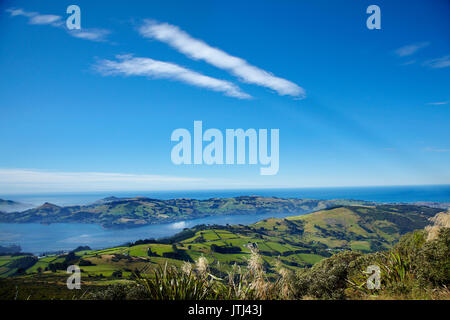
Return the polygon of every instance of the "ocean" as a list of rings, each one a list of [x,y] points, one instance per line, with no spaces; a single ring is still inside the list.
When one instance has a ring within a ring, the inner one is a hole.
[[[184,191],[112,192],[73,193],[43,194],[28,194],[0,195],[0,199],[14,200],[20,202],[32,204],[36,206],[48,202],[58,205],[82,205],[91,203],[110,196],[123,197],[130,197],[143,196],[156,199],[188,198],[203,199],[218,197],[222,198],[246,195],[274,196],[288,198],[319,199],[347,199],[371,201],[379,203],[403,202],[408,203],[420,201],[435,202],[450,202],[450,185],[427,185],[425,186],[400,186],[354,187],[310,188],[280,189],[256,189],[222,190],[190,190]]]

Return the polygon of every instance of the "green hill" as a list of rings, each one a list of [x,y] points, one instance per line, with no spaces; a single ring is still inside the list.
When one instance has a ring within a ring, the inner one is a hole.
[[[46,203],[39,207],[20,212],[0,212],[0,222],[13,223],[92,223],[99,224],[107,228],[123,228],[140,226],[150,224],[166,223],[218,215],[229,215],[273,213],[288,213],[295,215],[341,205],[369,204],[363,201],[342,200],[283,199],[274,197],[241,196],[232,198],[213,198],[205,200],[187,199],[181,199],[161,200],[142,197],[130,198],[121,198],[109,197],[89,205],[79,206],[67,206],[61,207],[50,203]]]

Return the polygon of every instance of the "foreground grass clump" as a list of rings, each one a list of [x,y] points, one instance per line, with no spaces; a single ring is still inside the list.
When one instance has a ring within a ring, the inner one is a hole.
[[[104,290],[86,295],[86,299],[119,300],[137,299],[148,300],[204,300],[219,299],[223,300],[276,299],[289,299],[293,298],[292,280],[294,276],[291,272],[283,268],[278,264],[278,275],[275,281],[270,281],[267,276],[261,258],[256,248],[251,248],[251,254],[248,260],[248,267],[244,269],[235,264],[223,279],[212,274],[206,257],[201,257],[193,264],[185,262],[181,268],[167,265],[158,267],[152,274],[144,275],[138,273],[134,275],[134,284],[118,284],[108,287]]]

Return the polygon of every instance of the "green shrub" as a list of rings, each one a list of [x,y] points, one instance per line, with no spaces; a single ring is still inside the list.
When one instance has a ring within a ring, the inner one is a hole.
[[[418,279],[422,285],[443,286],[450,286],[450,228],[441,228],[437,239],[427,241],[421,248],[415,257],[414,264],[414,268]]]
[[[437,236],[434,240],[427,240],[427,232],[423,230],[417,231],[404,235],[394,247],[387,252],[383,252],[362,256],[355,261],[355,268],[349,275],[347,294],[353,297],[363,298],[368,296],[381,295],[388,297],[411,299],[428,299],[432,298],[432,291],[444,289],[450,285],[450,229],[446,228],[441,228]],[[378,265],[381,270],[381,288],[378,290],[367,290],[366,283],[368,276],[364,271],[370,265]]]
[[[307,296],[319,299],[342,299],[346,298],[345,291],[347,287],[347,278],[349,273],[354,266],[355,260],[362,254],[350,251],[346,251],[333,255],[332,257],[322,260],[316,264],[310,269],[301,270],[297,276],[296,291],[296,296],[300,298]]]

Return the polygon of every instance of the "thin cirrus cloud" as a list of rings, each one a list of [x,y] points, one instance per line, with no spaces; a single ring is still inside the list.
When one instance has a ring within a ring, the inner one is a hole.
[[[155,39],[165,43],[194,60],[202,60],[216,67],[227,71],[244,82],[261,86],[271,89],[282,95],[288,95],[302,99],[305,95],[305,90],[291,81],[281,78],[275,76],[271,73],[249,64],[248,62],[241,58],[233,56],[217,48],[212,47],[203,41],[192,37],[187,33],[176,26],[165,23],[160,23],[150,20],[145,20],[143,24],[138,30],[141,35],[146,38]]]
[[[408,61],[407,61],[401,64],[403,66],[411,65],[416,63],[416,60],[410,60]]]
[[[31,192],[39,191],[44,192],[77,191],[117,191],[128,190],[132,191],[143,190],[150,190],[164,188],[187,187],[194,187],[205,183],[205,179],[182,177],[168,176],[144,174],[134,174],[103,172],[71,172],[28,169],[0,168],[0,193]]]
[[[63,19],[61,16],[49,14],[41,14],[37,12],[32,12],[26,11],[20,8],[10,8],[5,11],[9,12],[11,17],[19,16],[23,16],[28,18],[28,23],[32,25],[49,25],[54,27],[61,28],[65,29],[71,36],[87,40],[101,42],[106,40],[106,36],[110,33],[108,30],[102,29],[97,29],[93,28],[91,29],[83,28],[79,30],[69,30],[65,28]]]
[[[419,43],[416,43],[404,46],[399,48],[394,51],[398,57],[405,57],[410,56],[414,54],[421,49],[425,48],[425,47],[429,46],[430,42],[423,42]],[[443,68],[450,67],[450,54],[442,57],[428,60],[421,65],[434,69],[439,69]],[[409,60],[401,65],[407,65],[414,64],[417,60]]]
[[[422,49],[426,47],[431,43],[428,42],[423,42],[419,43],[416,43],[404,46],[399,48],[395,50],[395,54],[400,57],[410,56],[414,54],[421,49]]]
[[[176,80],[194,86],[208,89],[214,91],[223,93],[224,95],[241,99],[251,99],[250,95],[244,92],[237,86],[230,82],[204,75],[195,71],[185,68],[173,63],[155,60],[150,58],[134,57],[131,55],[117,55],[115,60],[101,60],[93,67],[103,75],[145,76],[150,77]]]
[[[424,65],[429,67],[435,69],[445,68],[450,66],[450,55],[448,55],[443,57],[429,60],[427,61],[425,61]]]
[[[427,152],[428,152],[445,153],[450,152],[450,149],[444,148],[437,148],[431,147],[427,147],[423,149],[422,150],[422,151]]]
[[[105,41],[106,37],[110,32],[108,30],[102,29],[82,29],[80,30],[70,30],[69,32],[72,36],[83,39],[88,40],[102,42],[100,41]]]
[[[449,103],[449,101],[440,101],[438,102],[430,102],[426,104],[429,105],[435,105],[433,106],[445,105]]]
[[[19,9],[10,8],[5,11],[9,12],[12,17],[17,16],[23,16],[28,18],[28,22],[31,24],[36,25],[51,25],[56,27],[61,26],[63,25],[63,21],[61,16],[49,14],[42,14],[35,12],[30,12],[19,8]]]

